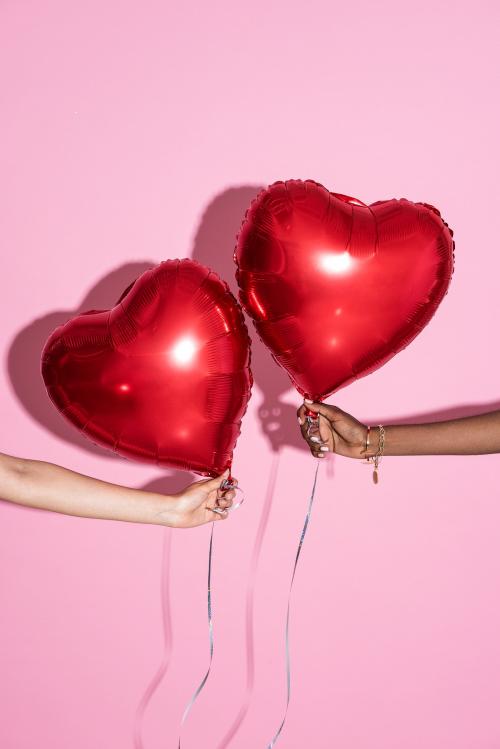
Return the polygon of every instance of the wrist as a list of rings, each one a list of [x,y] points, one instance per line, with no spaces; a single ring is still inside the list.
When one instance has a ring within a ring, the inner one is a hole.
[[[178,501],[173,496],[158,494],[151,494],[148,498],[146,512],[146,518],[144,522],[151,524],[174,527],[177,526],[178,514],[176,505]]]

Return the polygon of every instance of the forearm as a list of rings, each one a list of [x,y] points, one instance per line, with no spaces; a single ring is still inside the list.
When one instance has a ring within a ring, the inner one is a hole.
[[[385,427],[385,455],[426,455],[453,454],[458,455],[500,453],[500,411],[495,411],[487,414],[428,424],[408,425],[390,425]]]
[[[89,477],[49,463],[22,459],[0,454],[0,498],[27,506],[76,516],[144,523],[158,523],[161,512],[161,524],[169,525],[169,510],[173,502],[172,498],[119,486]]]

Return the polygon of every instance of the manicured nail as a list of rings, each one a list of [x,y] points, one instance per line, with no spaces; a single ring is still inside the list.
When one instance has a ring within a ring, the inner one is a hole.
[[[321,452],[316,456],[319,458],[323,458],[325,457],[324,453],[321,453]]]
[[[301,424],[303,423],[300,417],[298,417],[298,420],[297,418],[299,425],[303,425]]]
[[[329,452],[329,448],[327,446],[324,446],[320,447],[320,449],[322,452]]]
[[[313,400],[305,399],[304,398],[304,402],[308,404],[313,404],[314,402]]]
[[[311,437],[310,436],[310,441],[315,443],[319,443],[321,440],[317,437],[313,437],[315,436]]]

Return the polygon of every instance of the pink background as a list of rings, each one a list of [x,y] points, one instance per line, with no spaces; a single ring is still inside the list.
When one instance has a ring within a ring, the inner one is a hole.
[[[180,488],[189,477],[117,459],[87,443],[66,426],[45,397],[38,373],[38,356],[48,332],[79,309],[108,306],[147,265],[168,257],[192,255],[232,279],[231,251],[241,216],[259,186],[280,178],[309,177],[366,202],[397,196],[434,203],[456,232],[456,269],[450,293],[425,333],[382,370],[340,392],[334,402],[370,422],[499,407],[497,203],[498,199],[498,2],[470,2],[274,2],[83,2],[3,0],[0,7],[1,164],[2,245],[0,451],[56,462],[97,477],[136,487]],[[372,487],[367,467],[343,459],[322,468],[316,506],[294,592],[292,628],[293,696],[282,749],[491,749],[500,747],[500,650],[498,457],[386,459],[379,488]],[[175,748],[181,712],[208,663],[205,595],[208,528],[170,533],[162,528],[73,518],[1,504],[0,746],[4,749]],[[235,458],[235,471],[247,493],[247,504],[216,532],[214,575],[216,653],[212,676],[185,729],[184,749],[265,749],[281,718],[284,701],[283,625],[289,576],[315,465],[299,441],[294,413],[299,400],[261,347],[255,353],[256,385]],[[159,668],[164,678],[146,710],[139,733],[135,713]],[[266,495],[278,446],[280,450],[274,497]],[[245,626],[247,598],[253,603],[254,635]],[[248,685],[252,695],[238,727]]]

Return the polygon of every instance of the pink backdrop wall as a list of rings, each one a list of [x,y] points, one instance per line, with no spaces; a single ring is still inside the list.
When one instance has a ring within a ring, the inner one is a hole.
[[[401,196],[436,204],[456,233],[456,270],[450,292],[429,328],[405,351],[377,373],[339,393],[335,403],[371,422],[499,405],[497,204],[498,200],[498,2],[462,2],[284,2],[83,2],[3,0],[0,7],[2,215],[0,451],[56,462],[97,477],[137,487],[179,488],[188,478],[115,458],[88,444],[63,423],[45,398],[38,374],[38,355],[48,332],[79,309],[108,306],[144,267],[163,258],[192,255],[232,279],[231,250],[242,213],[259,186],[280,178],[309,177],[367,202]],[[386,459],[379,488],[372,487],[368,469],[345,459],[322,467],[317,504],[296,583],[292,621],[293,697],[282,749],[495,749],[500,746],[499,459],[495,457]],[[71,518],[1,504],[0,744],[3,749],[174,748],[182,709],[206,666],[205,580],[208,527],[170,534],[160,528]],[[235,459],[235,471],[247,493],[247,504],[216,532],[215,581],[216,651],[212,677],[189,720],[185,749],[265,748],[279,722],[284,702],[283,624],[289,576],[315,464],[298,440],[294,411],[300,401],[261,349],[255,352],[256,386]],[[144,716],[142,739],[134,735],[135,712],[161,664],[165,675]],[[255,581],[253,643],[244,624],[249,582]],[[280,444],[274,500],[266,505],[266,490]],[[253,677],[252,700],[237,732],[234,723]],[[261,538],[257,571],[251,558]]]

